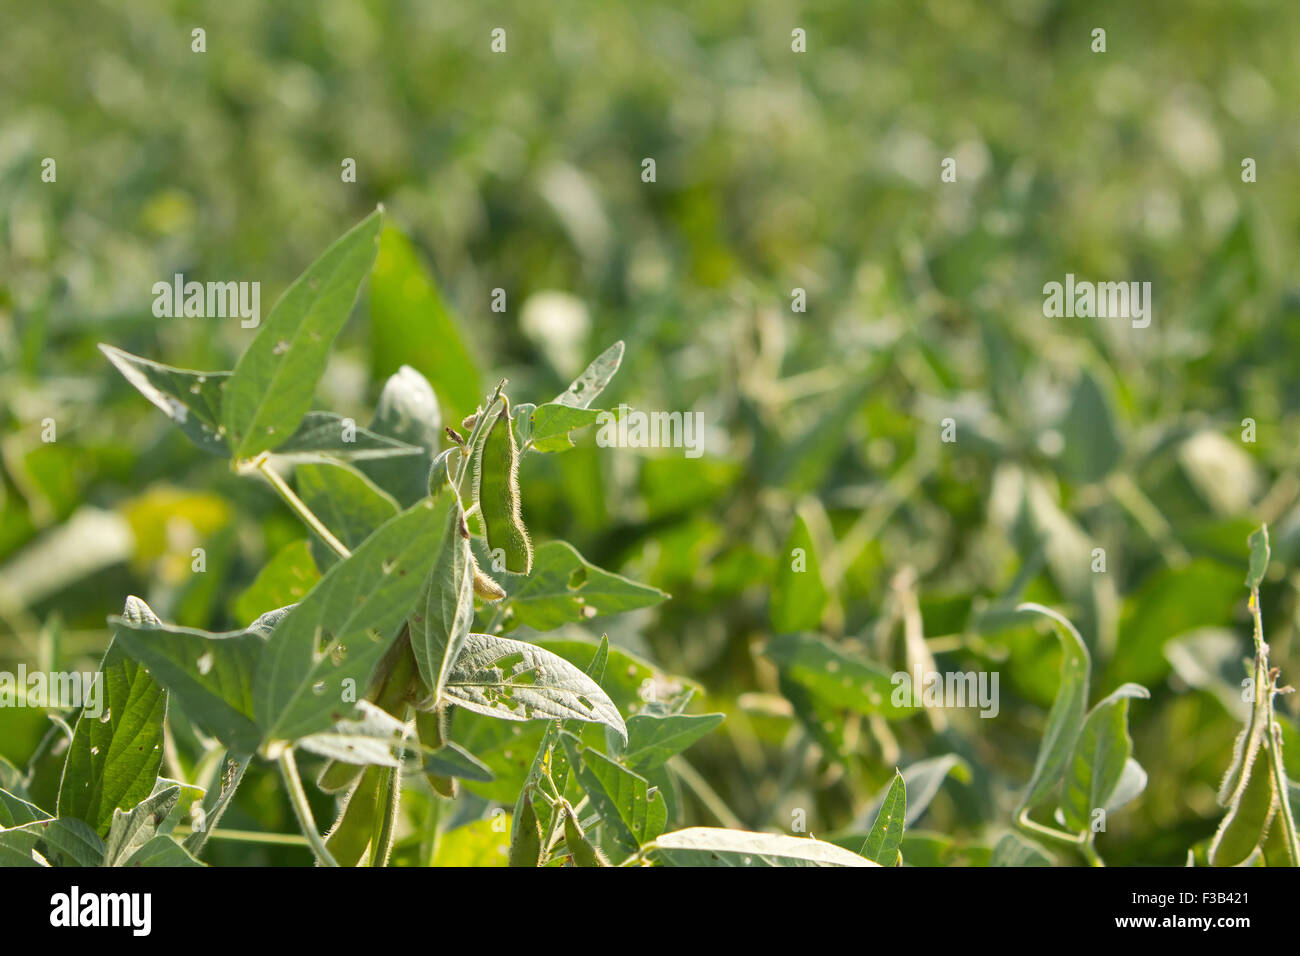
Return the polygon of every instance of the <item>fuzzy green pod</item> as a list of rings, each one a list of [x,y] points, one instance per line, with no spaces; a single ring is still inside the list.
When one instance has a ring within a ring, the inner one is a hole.
[[[503,553],[505,570],[520,574],[530,574],[533,560],[533,550],[521,513],[518,474],[519,452],[508,400],[502,395],[503,410],[489,426],[477,458],[474,476],[474,497],[478,503],[490,551]]]
[[[533,804],[531,788],[525,791],[520,802],[520,811],[513,824],[509,849],[508,865],[512,867],[537,867],[541,864],[542,854],[542,832]]]
[[[1235,866],[1245,861],[1264,840],[1278,807],[1277,796],[1267,758],[1267,745],[1258,751],[1263,758],[1246,765],[1242,771],[1249,776],[1244,786],[1231,806],[1210,846],[1209,860],[1212,866]]]
[[[563,806],[565,841],[574,866],[581,867],[598,867],[610,865],[602,853],[585,836],[572,808],[567,803]]]
[[[341,866],[356,866],[369,844],[378,807],[377,802],[381,767],[369,766],[364,769],[359,782],[348,797],[338,819],[325,840],[327,848]]]

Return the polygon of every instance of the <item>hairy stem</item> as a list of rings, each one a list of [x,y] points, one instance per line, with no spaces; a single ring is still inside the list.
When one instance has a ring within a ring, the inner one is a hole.
[[[1282,758],[1282,740],[1281,727],[1275,720],[1273,704],[1276,683],[1268,664],[1268,646],[1264,638],[1258,588],[1252,588],[1249,604],[1253,621],[1253,634],[1256,658],[1258,662],[1255,692],[1266,700],[1267,732],[1266,747],[1269,759],[1269,768],[1275,792],[1278,796],[1279,813],[1291,866],[1300,866],[1300,840],[1297,836],[1297,828],[1291,808],[1287,777]]]
[[[301,828],[309,843],[320,865],[335,867],[339,865],[328,849],[318,831],[294,760],[292,748],[286,746],[279,756],[279,764],[290,798]]]
[[[296,494],[284,480],[269,464],[269,457],[263,453],[255,460],[254,465],[295,513],[333,550],[342,558],[350,557],[351,552]]]

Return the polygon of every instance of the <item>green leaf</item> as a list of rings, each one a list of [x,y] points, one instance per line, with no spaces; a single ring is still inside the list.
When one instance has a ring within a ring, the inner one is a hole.
[[[661,766],[670,758],[684,751],[723,722],[726,716],[720,712],[702,715],[668,714],[670,715],[644,714],[632,716],[627,719],[628,743],[619,755],[620,760],[634,771],[644,774]]]
[[[230,453],[221,424],[221,411],[223,391],[231,372],[206,372],[174,368],[139,357],[109,345],[100,344],[99,348],[130,384],[162,411],[201,449],[215,455],[228,457]]]
[[[394,752],[402,747],[401,742],[406,730],[406,724],[364,698],[356,702],[359,717],[337,721],[330,729],[300,738],[295,747],[338,761],[354,765],[375,765],[395,767],[400,765],[400,755]]]
[[[1266,573],[1270,555],[1269,535],[1266,523],[1249,536],[1248,542],[1250,549],[1248,575],[1246,581],[1247,586],[1253,591],[1257,591]]]
[[[587,409],[604,389],[620,367],[624,352],[624,343],[620,340],[606,350],[591,363],[578,378],[573,381],[568,388],[554,399],[554,403],[578,409]]]
[[[128,811],[119,809],[114,811],[110,828],[106,839],[103,857],[105,866],[118,866],[123,864],[156,835],[160,826],[176,804],[180,796],[180,788],[173,785],[145,799]]]
[[[397,372],[403,364],[410,365],[432,382],[447,419],[454,423],[475,410],[480,394],[480,376],[453,318],[445,304],[431,274],[424,268],[412,243],[391,226],[383,231],[370,285],[370,307],[372,338],[372,377],[377,380]]]
[[[360,462],[357,467],[380,488],[392,495],[402,507],[407,507],[428,494],[430,467],[442,444],[442,421],[439,406],[433,388],[425,377],[409,365],[403,365],[387,380],[368,430],[421,449],[424,456],[374,460]]]
[[[820,567],[808,527],[802,515],[797,515],[790,536],[777,560],[771,600],[771,621],[774,634],[784,634],[817,630],[828,599],[828,594],[822,579]]]
[[[272,450],[292,436],[309,409],[318,380],[323,373],[330,347],[349,315],[361,284],[375,260],[383,211],[376,211],[330,246],[280,297],[226,383],[221,416],[235,457],[248,460],[263,450]]]
[[[6,790],[0,788],[0,827],[5,828],[19,827],[32,822],[51,819],[51,815],[47,813],[29,801]]]
[[[1113,790],[1105,808],[1108,813],[1120,809],[1135,799],[1145,790],[1148,780],[1147,773],[1135,759],[1129,758],[1125,764],[1118,783]]]
[[[388,494],[377,487],[359,471],[345,465],[322,463],[301,465],[294,470],[297,493],[306,505],[349,550],[355,550],[378,527],[398,513],[398,505]],[[314,533],[311,542],[312,554],[318,567],[327,569],[338,561],[338,554]]]
[[[64,768],[58,796],[58,815],[83,819],[102,836],[107,833],[115,809],[128,809],[151,794],[162,757],[163,727],[167,703],[166,692],[114,639],[109,646],[96,679],[100,682],[102,713],[91,717],[83,711],[78,718]],[[136,598],[128,600],[122,616],[159,623],[151,610]]]
[[[810,838],[719,828],[694,827],[661,835],[645,849],[647,859],[664,866],[752,866],[756,867],[829,866],[869,867],[879,865],[833,844]]]
[[[520,440],[526,442],[526,448],[543,453],[561,452],[574,447],[570,432],[597,422],[602,414],[608,414],[598,410],[571,406],[555,402],[527,408],[528,431],[520,434]],[[516,409],[516,422],[519,417]]]
[[[486,783],[494,781],[494,774],[490,768],[467,750],[454,742],[448,741],[441,747],[423,756],[423,769],[425,773],[446,777],[452,777]]]
[[[435,704],[440,700],[449,670],[465,645],[474,619],[473,567],[468,536],[461,533],[465,520],[458,496],[449,492],[436,498],[437,519],[441,529],[441,537],[432,566],[423,585],[423,594],[410,618],[411,647],[420,675]]]
[[[236,620],[252,620],[266,609],[283,607],[301,601],[321,577],[311,553],[311,543],[304,538],[289,543],[279,550],[263,567],[251,585],[237,599],[232,610]]]
[[[662,591],[599,568],[587,561],[566,541],[550,541],[536,549],[533,571],[527,577],[503,575],[499,583],[507,592],[505,602],[510,611],[507,628],[522,625],[541,631],[552,630],[564,624],[656,605],[670,597]]]
[[[1138,684],[1126,684],[1098,703],[1085,720],[1063,778],[1061,807],[1067,826],[1077,832],[1090,832],[1093,812],[1108,806],[1122,778],[1132,752],[1132,742],[1128,728],[1128,706],[1130,698],[1149,699],[1149,692]]]
[[[139,848],[123,865],[127,867],[200,867],[204,865],[173,839],[168,836],[159,834],[155,836]]]
[[[622,766],[596,750],[582,747],[574,736],[566,733],[562,738],[567,756],[580,784],[601,817],[602,832],[623,851],[623,858],[635,852],[643,845],[663,833],[667,823],[667,808],[662,796],[644,777]]]
[[[1055,788],[1064,772],[1082,724],[1087,699],[1090,662],[1088,650],[1078,632],[1068,620],[1055,611],[1038,604],[1020,604],[1016,611],[1042,614],[1051,619],[1063,651],[1060,686],[1049,715],[1046,729],[1032,775],[1021,804],[1022,810],[1032,807]]]
[[[540,718],[570,719],[604,724],[613,728],[626,740],[627,732],[623,719],[605,691],[581,670],[562,658],[537,646],[501,637],[471,633],[447,680],[445,693],[454,703],[487,716],[519,721]]]
[[[396,637],[400,625],[415,602],[432,563],[441,528],[437,525],[433,501],[426,499],[383,524],[347,558],[335,564],[303,601],[289,610],[277,627],[260,660],[254,685],[255,712],[266,739],[294,740],[323,730],[353,715],[356,706],[346,699],[348,690],[364,692],[371,671]]]
[[[769,641],[764,653],[782,667],[782,673],[814,694],[817,698],[834,707],[842,707],[868,716],[881,715],[890,720],[905,718],[916,711],[910,700],[895,701],[895,689],[891,674],[879,666],[851,656],[816,636],[801,634],[781,634]]]
[[[870,832],[861,850],[860,855],[882,866],[896,866],[900,860],[899,851],[903,836],[907,803],[905,782],[902,774],[897,771],[874,821]]]
[[[29,824],[25,828],[37,835],[36,850],[53,866],[96,867],[105,864],[105,845],[96,832],[84,821],[71,817],[61,817],[56,819]]]
[[[1117,465],[1123,453],[1123,445],[1110,403],[1095,378],[1084,370],[1075,386],[1068,411],[1060,426],[1064,447],[1058,463],[1067,476],[1079,481],[1092,482],[1101,479]]]
[[[262,737],[253,719],[252,690],[254,676],[268,631],[256,623],[248,629],[218,634],[160,623],[151,611],[147,619],[137,616],[108,619],[117,630],[115,639],[133,659],[143,664],[196,724],[238,754],[254,753]]]
[[[994,848],[989,865],[996,867],[1045,867],[1053,865],[1052,858],[1036,844],[1013,833],[1007,833],[999,841]]]
[[[408,466],[418,470],[414,457],[423,453],[421,448],[375,432],[357,425],[354,420],[326,411],[308,411],[296,431],[285,441],[276,447],[274,455],[282,460],[294,462],[357,462],[397,458],[408,460]]]

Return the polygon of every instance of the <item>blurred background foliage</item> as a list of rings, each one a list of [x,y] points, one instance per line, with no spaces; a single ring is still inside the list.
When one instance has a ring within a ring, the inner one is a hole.
[[[1262,519],[1273,526],[1274,561],[1262,594],[1266,630],[1285,681],[1300,670],[1300,286],[1288,265],[1297,259],[1300,8],[1279,2],[928,2],[547,3],[228,2],[5,5],[0,69],[0,665],[94,668],[126,594],[141,594],[163,617],[212,630],[245,625],[255,610],[239,601],[268,560],[304,534],[270,491],[196,450],[102,360],[100,340],[182,368],[228,369],[253,335],[234,319],[154,318],[151,285],[171,279],[261,281],[263,310],[326,245],[381,201],[406,237],[428,316],[462,340],[477,388],[508,376],[516,400],[544,401],[617,338],[629,349],[608,401],[705,413],[707,455],[597,448],[589,431],[568,454],[527,458],[523,511],[536,540],[565,537],[593,562],[671,592],[672,602],[582,628],[704,687],[693,708],[726,712],[727,722],[693,749],[676,808],[681,822],[788,829],[797,809],[817,836],[857,829],[896,766],[959,755],[904,853],[913,861],[980,863],[1027,780],[1058,677],[1055,640],[1001,613],[1020,599],[1057,605],[1077,621],[1094,657],[1093,699],[1132,679],[1153,691],[1131,707],[1135,752],[1151,777],[1144,796],[1111,819],[1097,846],[1110,863],[1180,864],[1221,816],[1213,796],[1243,710],[1238,689],[1250,645],[1243,586],[1247,532]],[[940,670],[998,670],[1002,701],[995,720],[956,710],[889,721],[834,705],[784,682],[763,646],[773,635],[768,599],[797,515],[803,515],[829,596],[818,630],[842,651],[897,669],[928,652]],[[404,361],[435,375],[451,340],[428,344],[428,325],[375,327],[365,291],[321,385],[317,404],[366,420],[385,377]],[[1155,321],[1043,318],[1042,285],[1065,277],[1152,282]],[[224,825],[276,833],[294,829],[274,776],[252,773]],[[51,726],[41,709],[0,710],[0,755],[22,766]],[[214,862],[306,862],[305,849],[215,841]],[[448,860],[476,860],[486,821],[446,839]],[[183,771],[198,750],[181,721],[168,758]],[[489,52],[492,28],[507,29],[507,54]],[[956,158],[958,182],[939,183],[942,158]],[[1092,28],[1107,29],[1107,53],[1090,52]],[[1300,777],[1300,740],[1290,736],[1290,775]],[[792,28],[806,29],[808,53],[791,53]],[[1241,182],[1242,158],[1258,162],[1258,183]],[[57,160],[57,183],[40,181],[42,158]],[[192,28],[206,29],[207,53],[191,53]],[[357,183],[339,181],[343,158],[356,159]],[[490,812],[467,798],[458,823]],[[807,312],[791,312],[792,289],[807,290]],[[939,441],[945,417],[957,422],[957,442]],[[506,290],[507,312],[489,310],[494,288]],[[656,160],[657,182],[640,179],[645,157]],[[1279,702],[1291,732],[1296,702]]]

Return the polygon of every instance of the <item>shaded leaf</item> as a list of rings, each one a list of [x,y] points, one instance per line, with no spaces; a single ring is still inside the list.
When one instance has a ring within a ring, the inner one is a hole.
[[[309,409],[318,380],[323,375],[330,346],[349,315],[361,283],[370,270],[377,252],[383,212],[377,210],[330,246],[279,298],[226,383],[221,417],[235,457],[247,460],[263,450],[272,450],[292,436]]]

